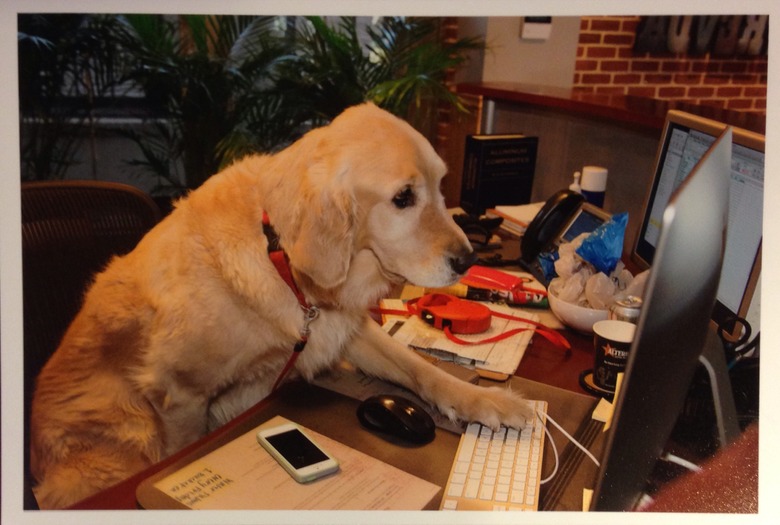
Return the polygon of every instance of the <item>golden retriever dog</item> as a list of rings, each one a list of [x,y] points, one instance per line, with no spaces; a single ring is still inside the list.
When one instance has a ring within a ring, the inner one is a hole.
[[[270,261],[262,221],[266,211],[285,251],[297,286],[321,314],[311,323],[309,340],[289,376],[309,379],[344,359],[367,373],[407,387],[450,418],[521,427],[531,410],[521,396],[497,387],[486,388],[466,383],[440,370],[386,334],[367,311],[395,285],[406,282],[436,288],[454,283],[471,263],[474,255],[465,236],[446,211],[439,184],[447,169],[428,142],[407,123],[369,103],[348,109],[328,125],[312,131],[278,154],[249,156],[222,171],[176,204],[176,209],[145,236],[131,253],[112,260],[87,291],[83,306],[38,378],[31,420],[31,466],[37,482],[36,493],[42,508],[62,508],[120,481],[176,451],[239,414],[269,394],[301,336],[305,315],[296,297]]]

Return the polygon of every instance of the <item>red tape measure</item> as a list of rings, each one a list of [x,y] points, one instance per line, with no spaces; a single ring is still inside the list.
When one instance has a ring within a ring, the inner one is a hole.
[[[495,342],[530,329],[551,342],[555,345],[563,348],[567,356],[571,354],[571,347],[568,341],[559,333],[550,329],[541,323],[528,319],[500,313],[491,310],[483,304],[458,298],[449,294],[433,293],[406,302],[408,312],[398,311],[388,311],[384,313],[407,314],[418,316],[425,322],[438,329],[442,330],[450,340],[459,344],[468,345]],[[523,322],[534,328],[516,328],[480,341],[468,341],[458,338],[453,334],[475,334],[487,331],[494,315],[501,318]]]
[[[485,332],[491,325],[491,310],[485,305],[470,301],[463,300],[451,295],[438,293],[432,293],[406,303],[409,309],[414,314],[420,317],[423,321],[440,330],[449,329],[452,333],[463,334],[475,334]]]

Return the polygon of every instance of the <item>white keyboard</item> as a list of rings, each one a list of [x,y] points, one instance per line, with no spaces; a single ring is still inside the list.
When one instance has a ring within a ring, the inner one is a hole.
[[[534,417],[522,431],[502,427],[496,432],[478,423],[470,423],[461,439],[442,499],[440,510],[513,510],[530,511],[538,509],[542,461],[544,446],[544,424],[546,420],[547,403],[543,401],[533,401],[536,411],[541,417]]]

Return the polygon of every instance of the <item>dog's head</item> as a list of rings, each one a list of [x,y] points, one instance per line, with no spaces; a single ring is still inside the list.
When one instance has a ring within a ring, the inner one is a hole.
[[[311,156],[306,186],[302,187],[301,220],[290,254],[295,267],[323,288],[333,288],[345,281],[352,259],[361,251],[372,253],[378,269],[387,280],[400,283],[406,281],[422,286],[437,287],[452,284],[462,275],[474,260],[473,251],[466,237],[447,212],[439,184],[446,171],[446,166],[426,140],[406,122],[368,103],[348,109],[327,126],[309,133],[302,141],[310,141],[304,151]]]

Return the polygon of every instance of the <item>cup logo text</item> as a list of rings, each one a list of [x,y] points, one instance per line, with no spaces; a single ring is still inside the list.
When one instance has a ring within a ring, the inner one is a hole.
[[[628,354],[628,350],[622,350],[618,348],[612,346],[612,345],[608,343],[602,347],[606,357],[607,356],[613,357],[617,359],[623,359],[621,360],[627,359]]]

